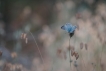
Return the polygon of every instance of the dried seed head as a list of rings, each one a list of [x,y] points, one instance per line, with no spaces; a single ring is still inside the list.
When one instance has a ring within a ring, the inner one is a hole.
[[[75,53],[75,58],[78,54],[79,53]]]
[[[73,51],[71,51],[71,56],[75,55],[75,52]]]
[[[75,53],[76,61],[79,57],[78,53]]]
[[[80,49],[83,49],[83,43],[80,43]]]
[[[79,56],[78,54],[76,57],[76,61],[79,57]]]
[[[78,52],[77,54],[75,51],[71,51],[71,56],[75,56],[76,60],[79,58]]]
[[[86,43],[85,45],[85,49],[87,50],[88,49],[88,45]]]

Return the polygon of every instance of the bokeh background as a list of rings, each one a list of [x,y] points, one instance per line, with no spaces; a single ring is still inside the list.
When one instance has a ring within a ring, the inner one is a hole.
[[[106,54],[106,37],[105,39],[106,33],[106,0],[0,0],[0,71],[106,71]],[[77,28],[74,35],[71,39],[70,38],[69,35],[68,33],[61,29],[62,28],[60,27],[66,23],[70,23],[77,26]],[[74,56],[72,57],[71,55],[71,66],[70,68],[69,47],[69,38],[70,42],[70,47],[73,47],[80,57],[76,60]],[[26,37],[22,37],[23,32]],[[41,55],[40,54],[38,48],[40,49]],[[37,42],[37,46],[35,42],[35,40]]]

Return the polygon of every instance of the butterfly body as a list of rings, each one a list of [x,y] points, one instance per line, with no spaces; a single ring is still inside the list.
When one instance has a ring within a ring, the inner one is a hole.
[[[77,27],[72,25],[73,24],[67,23],[60,28],[68,32],[71,38],[74,34],[74,32]]]

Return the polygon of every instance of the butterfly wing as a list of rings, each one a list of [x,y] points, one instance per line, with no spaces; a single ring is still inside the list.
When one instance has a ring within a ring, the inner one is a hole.
[[[72,29],[73,26],[71,24],[67,23],[66,26],[67,24],[68,33],[72,33],[73,27]]]
[[[62,26],[61,29],[62,29],[68,32],[69,30],[68,31],[68,26],[66,24]]]
[[[69,33],[73,33],[75,31],[76,27],[77,26],[74,26],[69,23],[68,23],[64,25],[60,28],[68,32]]]
[[[74,33],[74,32],[76,28],[76,26],[72,26],[70,30],[70,33]]]

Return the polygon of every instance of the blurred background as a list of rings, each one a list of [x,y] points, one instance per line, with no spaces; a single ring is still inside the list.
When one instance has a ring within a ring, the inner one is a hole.
[[[106,71],[106,62],[105,60],[106,58],[105,53],[106,55],[106,37],[105,39],[106,33],[106,0],[0,0],[0,71]],[[79,55],[78,59],[76,60],[75,56],[71,56],[71,60],[70,62],[69,53],[69,40],[70,38],[68,33],[61,29],[61,27],[66,23],[70,23],[77,26],[77,28],[73,37],[71,38],[70,43],[70,47],[73,47],[75,52]],[[39,49],[40,51],[42,53],[39,53]],[[70,64],[71,62],[71,66],[70,68]]]

